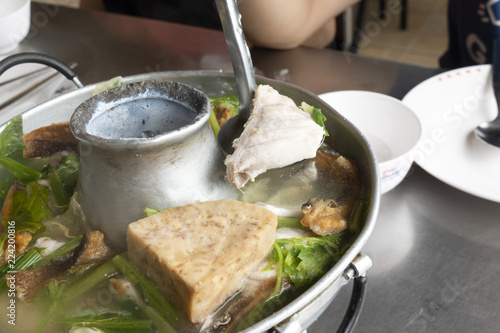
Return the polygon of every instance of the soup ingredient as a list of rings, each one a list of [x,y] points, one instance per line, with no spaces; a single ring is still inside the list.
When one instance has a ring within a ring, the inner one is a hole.
[[[313,198],[302,206],[302,212],[305,214],[301,221],[302,225],[311,229],[316,235],[324,235],[337,233],[348,228],[351,214],[355,203],[359,195],[360,181],[357,169],[349,160],[342,156],[320,150],[318,150],[315,162],[318,169],[328,172],[332,178],[338,179],[339,194],[339,198],[335,200],[331,199]]]
[[[78,179],[79,161],[78,156],[74,153],[62,157],[59,164],[55,167],[50,169],[47,176],[53,194],[59,206],[64,206],[69,204],[71,198],[74,193]]]
[[[267,261],[261,263],[257,269],[249,275],[244,288],[227,307],[218,311],[204,320],[200,331],[205,333],[228,332],[234,332],[236,327],[245,316],[263,300],[273,293],[277,283],[278,267],[271,266]],[[287,280],[280,284],[280,289],[285,289],[290,287],[290,282]]]
[[[192,323],[198,323],[213,312],[230,296],[243,287],[245,279],[269,254],[274,241],[277,222],[277,217],[269,211],[256,205],[227,199],[218,201],[200,202],[184,206],[168,209],[130,224],[127,233],[128,254],[131,261],[137,265],[158,287],[177,308],[182,309]]]
[[[294,101],[289,97],[281,95],[270,86],[259,85],[255,91],[255,97],[253,101],[251,114],[240,137],[234,141],[233,146],[235,150],[232,155],[228,155],[225,161],[227,168],[227,178],[231,184],[237,188],[241,188],[249,181],[254,181],[257,176],[270,169],[283,167],[305,159],[315,157],[316,152],[322,141],[324,133],[323,128],[314,122],[309,113],[305,112],[295,105]]]
[[[320,198],[313,198],[301,207],[304,213],[304,217],[301,221],[302,225],[311,229],[315,234],[320,235],[334,234],[346,229],[348,226],[348,216],[345,216],[350,213],[350,211],[346,211],[344,206],[339,204],[333,199],[324,200]]]
[[[347,235],[346,233],[339,233],[339,234],[316,237],[308,237],[281,239],[277,239],[276,242],[279,247],[284,258],[283,263],[283,270],[286,275],[292,282],[295,287],[309,286],[330,269],[333,265],[341,256]],[[275,249],[268,258],[271,263],[278,263],[278,253]]]
[[[68,151],[78,151],[78,141],[72,133],[69,127],[69,122],[62,123],[57,123],[37,129],[23,136],[22,141],[26,147],[23,152],[23,158],[48,157],[57,152],[65,150]]]
[[[100,93],[113,88],[117,87],[122,86],[123,78],[122,76],[117,76],[105,81],[96,84],[90,96],[94,96]]]
[[[23,132],[22,121],[22,117],[19,116],[12,119],[9,123],[0,134],[0,155],[18,160],[23,157],[23,150],[25,147],[22,141]]]
[[[273,250],[268,259],[270,264],[274,266],[277,263],[284,274],[281,293],[273,293],[254,308],[238,325],[238,330],[246,329],[261,320],[271,315],[282,308],[315,282],[329,270],[340,258],[346,248],[345,244],[349,236],[346,232],[337,234],[319,237],[297,237],[285,239],[277,239]]]
[[[151,321],[146,319],[138,319],[129,314],[112,313],[109,312],[105,313],[97,313],[89,315],[62,318],[58,321],[64,325],[71,328],[76,327],[80,328],[85,327],[93,329],[89,331],[79,331],[83,333],[105,333],[109,332],[132,333],[152,333],[156,332],[151,327]],[[72,333],[77,331],[70,330]]]
[[[16,233],[15,246],[6,246],[4,255],[13,255],[6,260],[12,259],[23,251],[31,239],[31,235],[26,234],[26,232],[33,234],[40,230],[44,229],[43,220],[52,216],[51,210],[48,206],[50,192],[49,188],[36,182],[30,182],[25,187],[20,185],[13,191],[9,194],[8,198],[4,203],[2,214],[2,220],[3,232],[0,238],[0,247],[2,248],[13,229]],[[15,254],[9,251],[15,249]]]
[[[46,264],[47,259],[42,258],[43,264],[34,268],[20,271],[15,273],[17,297],[27,303],[31,303],[34,299],[35,295],[39,291],[52,280],[68,270],[75,265],[81,265],[105,259],[112,253],[103,241],[103,235],[98,231],[94,231],[85,235],[81,242],[70,252],[61,257],[57,257],[53,254],[48,256],[52,260]]]
[[[73,153],[59,156],[54,167],[49,164],[42,168],[42,163],[46,163],[48,159],[33,158],[27,159],[23,157],[23,150],[26,150],[23,141],[22,117],[16,117],[8,124],[0,135],[0,189],[2,189],[1,198],[3,200],[1,217],[2,223],[0,227],[1,234],[0,239],[0,248],[3,252],[4,261],[13,259],[25,250],[28,244],[34,236],[46,229],[43,222],[54,215],[65,210],[76,187],[79,164],[77,155]],[[49,137],[56,149],[49,149],[47,145],[42,151],[46,152],[59,150],[62,146],[56,140],[61,127],[70,127],[55,125],[43,129],[44,136]],[[9,243],[4,247],[6,240],[15,230],[15,243]],[[37,130],[24,136],[30,138],[37,137]],[[53,194],[57,202],[57,206],[51,203],[51,194]]]
[[[324,133],[325,136],[329,136],[329,132],[327,130],[325,126],[326,116],[322,115],[321,109],[314,107],[304,102],[302,102],[300,108],[306,112],[308,112],[311,116],[314,122],[323,127]]]
[[[154,322],[156,327],[163,330],[161,332],[172,332],[185,326],[187,322],[177,311],[151,281],[131,262],[121,255],[118,255],[113,258],[113,262],[126,277],[126,279],[115,280],[112,284],[114,289],[121,294],[125,294],[134,300],[148,317]],[[142,297],[139,297],[138,292],[140,291]]]
[[[46,236],[38,238],[35,242],[34,247],[37,248],[41,248],[40,255],[45,256],[52,253],[66,243],[59,241],[58,241]]]
[[[239,100],[237,96],[233,95],[224,95],[214,98],[210,98],[211,109],[211,113],[209,122],[216,137],[217,137],[221,126],[224,125],[227,120],[237,114],[239,110]]]
[[[39,333],[43,331],[43,329],[54,313],[57,309],[60,303],[66,284],[65,282],[60,282],[56,280],[49,281],[48,290],[48,294],[51,303],[49,308],[42,321],[38,327],[36,333]]]

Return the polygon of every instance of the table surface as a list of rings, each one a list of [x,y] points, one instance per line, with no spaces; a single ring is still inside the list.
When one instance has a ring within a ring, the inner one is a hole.
[[[363,251],[373,260],[373,267],[369,270],[366,299],[355,332],[497,332],[500,325],[500,226],[500,204],[475,197],[447,185],[430,175],[417,165],[413,165],[409,173],[400,186],[382,196],[379,216],[374,230]],[[222,32],[126,16],[33,3],[31,31],[16,52],[31,51],[43,52],[67,62],[76,61],[79,65],[75,70],[84,84],[90,84],[119,75],[124,76],[155,71],[190,70],[212,70],[233,71]],[[409,90],[427,78],[436,74],[440,70],[363,57],[337,51],[300,48],[288,51],[277,51],[253,48],[251,52],[257,74],[290,82],[317,94],[339,90],[359,89],[384,93],[401,99]],[[349,301],[351,289],[349,285],[342,289],[324,314],[308,329],[309,333],[324,333],[339,325]]]

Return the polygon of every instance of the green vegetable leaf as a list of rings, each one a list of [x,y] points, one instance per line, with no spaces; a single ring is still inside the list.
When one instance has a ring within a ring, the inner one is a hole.
[[[229,119],[235,115],[239,112],[239,100],[237,96],[229,94],[230,95],[225,95],[213,98],[209,98],[211,106],[211,112],[209,120],[210,124],[215,135],[217,138],[220,128],[214,109],[215,110],[226,109],[230,109]]]
[[[56,280],[52,280],[46,288],[47,288],[48,293],[51,303],[46,314],[45,315],[42,321],[38,327],[36,332],[39,333],[43,331],[43,329],[50,319],[54,314],[59,305],[60,300],[64,290],[66,286],[66,282],[60,282]]]
[[[42,185],[36,182],[31,182],[26,185],[25,189],[13,193],[12,199],[12,203],[7,216],[2,222],[6,228],[0,238],[0,248],[3,248],[3,244],[7,237],[7,224],[10,220],[15,222],[15,229],[16,233],[27,230],[33,234],[44,229],[43,220],[52,216],[52,214],[48,205],[50,191],[48,187]]]
[[[317,108],[314,107],[304,102],[303,101],[300,107],[303,111],[304,111],[310,114],[314,122],[316,123],[323,128],[325,137],[326,136],[330,136],[325,126],[325,121],[327,120],[326,116],[323,115],[321,109]]]
[[[77,155],[74,153],[71,154],[62,158],[61,163],[57,167],[50,170],[48,174],[48,179],[53,193],[59,206],[65,206],[70,202],[71,198],[74,193],[78,178],[79,162]]]
[[[231,110],[230,117],[232,117],[238,113],[239,111],[239,100],[237,96],[230,94],[226,95],[225,95],[213,98],[209,98],[209,100],[211,104],[212,109],[217,108],[228,108]]]
[[[23,134],[22,117],[18,115],[18,117],[13,118],[0,134],[0,155],[3,156],[12,158],[16,160],[22,160],[22,153],[25,147],[24,143],[22,141]]]
[[[6,219],[9,221],[15,221],[16,232],[23,230],[28,230],[32,232],[41,227],[41,221],[52,216],[52,214],[48,204],[50,191],[48,187],[35,182],[31,182],[27,184],[25,189],[13,193],[12,202],[12,206]],[[24,227],[25,224],[28,227]]]
[[[106,81],[98,83],[93,90],[91,94],[91,96],[93,96],[97,95],[97,94],[113,88],[118,87],[122,85],[122,79],[124,79],[120,76],[117,76]]]
[[[283,258],[283,270],[294,284],[297,287],[307,286],[313,283],[330,269],[333,265],[340,257],[342,253],[342,249],[341,245],[345,236],[344,232],[339,234],[329,235],[318,237],[310,237],[283,239],[275,240],[281,250]],[[268,259],[272,263],[279,262],[278,253],[275,248]]]
[[[146,217],[149,217],[156,214],[160,212],[162,210],[146,207],[144,211],[145,211],[146,215]]]
[[[28,182],[37,180],[42,178],[43,174],[39,172],[22,164],[11,158],[3,156],[0,156],[0,165],[1,165],[10,172],[17,178],[23,182]]]

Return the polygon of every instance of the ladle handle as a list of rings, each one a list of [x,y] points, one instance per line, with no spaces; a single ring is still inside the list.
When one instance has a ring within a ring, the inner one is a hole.
[[[248,114],[240,114],[246,119],[248,119],[254,91],[256,87],[255,77],[250,52],[244,36],[238,8],[236,0],[216,0],[216,3],[221,21],[226,41],[229,51],[233,67],[240,103],[240,112],[244,112]]]
[[[78,78],[76,74],[70,67],[59,60],[45,54],[39,53],[28,52],[24,53],[20,53],[9,56],[0,61],[0,76],[7,70],[16,65],[24,63],[37,63],[46,65],[51,67],[55,69],[65,76],[69,80],[70,80],[75,84],[77,88],[82,88],[83,85]]]

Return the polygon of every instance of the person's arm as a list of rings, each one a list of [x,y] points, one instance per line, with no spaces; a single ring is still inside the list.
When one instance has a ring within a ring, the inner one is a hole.
[[[238,0],[238,5],[246,38],[254,45],[278,49],[288,49],[297,47],[301,45],[320,48],[329,44],[335,36],[335,17],[360,0]]]

